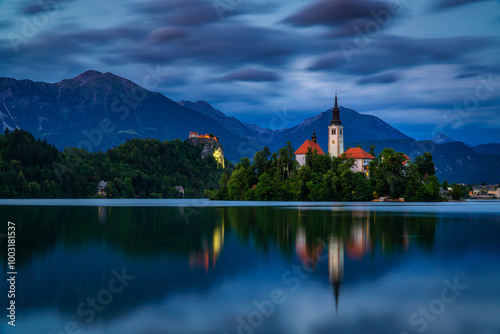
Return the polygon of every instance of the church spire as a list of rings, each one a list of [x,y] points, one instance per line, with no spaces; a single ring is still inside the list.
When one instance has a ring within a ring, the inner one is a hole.
[[[315,143],[317,143],[317,138],[315,130],[312,135],[312,141]]]
[[[340,114],[340,110],[338,106],[337,91],[335,94],[335,104],[333,109],[333,113],[331,123],[331,125],[341,125]]]

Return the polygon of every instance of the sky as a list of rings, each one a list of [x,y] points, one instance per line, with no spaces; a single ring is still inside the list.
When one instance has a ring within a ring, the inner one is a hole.
[[[112,73],[127,78],[148,89],[160,92],[174,100],[205,100],[227,115],[265,127],[272,127],[277,116],[286,118],[285,126],[290,127],[333,106],[334,95],[337,90],[340,105],[363,113],[377,116],[414,139],[428,139],[439,132],[473,145],[500,141],[500,0],[156,0],[135,1],[125,0],[0,0],[0,76],[51,82],[74,77],[89,69]]]

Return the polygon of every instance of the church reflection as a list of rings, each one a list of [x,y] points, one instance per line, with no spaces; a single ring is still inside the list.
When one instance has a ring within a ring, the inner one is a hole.
[[[354,211],[347,214],[332,214],[331,220],[315,221],[305,221],[303,213],[297,224],[295,239],[295,252],[298,258],[304,266],[308,266],[315,270],[320,265],[317,260],[326,258],[320,255],[326,250],[328,257],[328,265],[329,281],[332,287],[335,301],[335,308],[337,313],[339,306],[339,296],[344,277],[344,263],[347,259],[352,262],[360,262],[369,255],[374,256],[375,252],[390,253],[400,253],[408,251],[412,242],[418,241],[425,248],[432,244],[434,238],[436,218],[423,219],[409,216],[391,217],[380,216],[380,221],[377,225],[377,218],[375,212],[361,211]],[[408,235],[419,235],[418,239],[412,239]],[[311,211],[310,216],[315,214]]]
[[[353,217],[350,237],[347,246],[347,254],[350,259],[356,260],[360,260],[366,255],[370,253],[372,248],[370,236],[370,227],[369,225],[370,215],[367,213],[357,211],[353,212]]]
[[[344,242],[339,237],[330,236],[328,243],[328,257],[329,280],[332,285],[334,290],[335,305],[336,313],[338,310],[338,303],[340,290],[340,286],[343,278],[344,262]]]
[[[203,292],[226,280],[229,275],[238,275],[244,267],[251,268],[260,264],[289,266],[290,262],[299,261],[306,267],[313,269],[309,280],[322,281],[332,293],[332,309],[340,310],[347,294],[340,291],[362,278],[375,279],[385,268],[379,263],[396,263],[405,251],[431,252],[433,248],[438,216],[399,215],[374,212],[329,210],[303,207],[300,211],[295,208],[241,207],[211,207],[182,210],[168,207],[33,207],[10,206],[0,208],[0,214],[18,222],[17,236],[23,243],[16,254],[19,265],[27,268],[33,265],[44,274],[24,298],[23,303],[36,307],[34,300],[74,313],[74,300],[80,300],[87,288],[99,291],[102,287],[101,276],[109,273],[110,267],[122,265],[116,262],[117,255],[127,261],[127,270],[145,273],[138,278],[148,287],[135,294],[136,305],[147,300],[155,300],[167,294],[196,289]],[[62,276],[55,277],[42,264],[57,260],[61,253],[69,258],[62,259],[67,264],[74,262],[70,256],[82,256],[93,259],[76,264]],[[52,283],[63,288],[55,301],[44,294],[46,290],[38,288]],[[7,264],[7,254],[3,252],[0,258],[0,264]],[[267,272],[261,272],[259,279],[267,279]],[[95,258],[87,255],[98,253],[103,255]],[[71,286],[65,283],[71,278]],[[246,256],[242,260],[240,252]]]
[[[318,240],[312,245],[308,245],[306,238],[306,232],[303,227],[299,227],[297,230],[295,246],[297,256],[304,266],[310,267],[314,270],[316,269],[320,256],[323,251],[323,243]]]

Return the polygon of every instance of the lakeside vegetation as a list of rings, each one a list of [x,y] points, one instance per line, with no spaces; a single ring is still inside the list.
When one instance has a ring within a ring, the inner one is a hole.
[[[0,135],[0,198],[88,198],[96,196],[98,184],[102,179],[108,183],[105,189],[107,197],[122,198],[182,198],[183,194],[174,188],[181,185],[185,190],[184,198],[200,198],[207,187],[217,187],[217,183],[224,171],[213,157],[201,158],[202,147],[196,147],[179,139],[171,141],[161,141],[154,139],[133,139],[104,153],[100,152],[93,153],[77,148],[68,148],[61,152],[45,140],[35,139],[33,135],[25,131],[16,129],[12,132],[6,130],[4,135]],[[232,167],[227,160],[226,166]]]
[[[355,161],[351,158],[337,158],[326,155],[318,155],[310,151],[306,155],[306,164],[299,167],[290,143],[273,154],[267,147],[255,154],[254,159],[244,158],[235,166],[225,159],[226,168],[222,168],[212,156],[201,159],[202,146],[196,147],[185,141],[177,140],[161,142],[155,139],[133,139],[105,152],[92,153],[78,148],[67,148],[61,152],[45,140],[36,139],[28,132],[16,129],[12,132],[6,130],[4,135],[0,135],[0,198],[91,198],[96,197],[121,198],[196,198],[203,197],[220,200],[247,200],[268,201],[273,200],[292,201],[368,201],[384,196],[395,198],[403,198],[407,201],[441,201],[440,189],[451,187],[452,191],[446,194],[454,199],[463,198],[470,189],[454,184],[449,186],[446,181],[441,185],[436,176],[431,154],[427,153],[407,162],[404,154],[387,148],[370,164],[369,178],[363,173],[354,173],[349,169]],[[98,184],[102,180],[106,181],[105,194],[97,195]],[[184,194],[178,191],[175,186],[183,186]]]
[[[419,201],[425,202],[442,201],[440,193],[441,184],[435,174],[435,169],[432,153],[426,153],[415,158],[413,162],[407,160],[404,154],[388,148],[384,149],[375,160],[370,163],[369,170],[369,177],[363,173],[354,173],[350,169],[354,162],[353,158],[334,157],[316,154],[309,149],[304,166],[300,166],[294,157],[294,151],[289,141],[286,146],[275,153],[271,153],[267,147],[256,153],[254,159],[243,158],[237,165],[232,175],[223,174],[219,183],[219,189],[204,192],[206,197],[219,200],[252,200],[265,201],[269,200],[288,201],[294,200],[305,201],[369,201],[384,196],[412,202]],[[454,184],[450,195],[455,199],[459,199],[463,196],[465,189],[458,185]],[[373,145],[370,153],[374,155]]]

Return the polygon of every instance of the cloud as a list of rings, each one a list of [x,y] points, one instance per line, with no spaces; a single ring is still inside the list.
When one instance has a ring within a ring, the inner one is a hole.
[[[475,37],[425,38],[421,39],[398,36],[384,36],[384,38],[372,39],[366,48],[357,48],[353,42],[348,41],[354,50],[349,61],[345,58],[339,41],[337,51],[322,56],[315,60],[308,68],[312,71],[331,71],[348,74],[361,75],[374,74],[390,70],[415,67],[432,64],[461,64],[465,57],[487,47],[495,44],[492,39]]]
[[[8,36],[10,31],[22,36],[23,20],[45,15],[39,0],[22,0],[3,4],[8,14],[0,24],[3,34],[0,38],[0,72],[5,76],[53,82],[70,77],[91,68],[112,72],[141,84],[146,68],[164,67],[170,74],[157,89],[166,95],[178,99],[206,99],[220,102],[227,111],[241,113],[248,121],[257,116],[257,109],[261,115],[277,106],[286,105],[298,114],[313,115],[318,111],[329,87],[345,84],[346,88],[367,97],[351,107],[357,109],[385,109],[393,104],[410,110],[423,107],[422,94],[426,94],[426,108],[436,111],[446,108],[474,91],[479,75],[500,74],[496,60],[500,54],[500,41],[497,37],[498,21],[492,21],[498,14],[490,9],[498,0],[428,0],[424,3],[404,1],[406,9],[391,18],[390,24],[382,25],[385,29],[364,40],[360,49],[353,42],[360,39],[358,31],[367,32],[366,23],[379,22],[372,14],[388,10],[392,0],[259,0],[245,1],[221,0],[216,3],[231,5],[221,20],[212,0],[178,0],[110,1],[40,0],[47,4],[59,1],[61,8],[51,21],[19,47],[20,52],[15,54]],[[355,47],[349,63],[340,46],[342,42]],[[417,15],[423,7],[433,9],[432,15]],[[265,84],[243,85],[235,82],[261,82]],[[302,101],[300,96],[306,90],[308,103]],[[405,78],[405,85],[390,85]],[[481,106],[494,103],[492,99],[481,102]],[[219,84],[206,85],[215,79]],[[399,103],[404,95],[404,105]]]
[[[479,65],[475,64],[470,64],[462,67],[461,71],[454,78],[461,79],[470,78],[474,77],[487,76],[491,74],[496,75],[500,74],[500,65],[489,65],[483,64]]]
[[[187,36],[187,31],[183,29],[177,27],[173,27],[167,26],[155,30],[150,33],[149,32],[148,38],[151,42],[158,43],[163,43],[167,42]]]
[[[156,0],[143,3],[139,5],[135,5],[136,9],[142,14],[146,14],[165,24],[173,26],[198,26],[203,25],[220,20],[216,10],[211,2],[200,0],[174,0],[164,1]]]
[[[177,62],[187,62],[198,65],[210,65],[224,71],[240,68],[249,64],[257,64],[281,66],[285,63],[288,57],[293,57],[301,48],[302,43],[298,37],[276,29],[250,26],[239,24],[219,24],[203,26],[203,29],[189,30],[189,35],[172,43],[144,48],[140,47],[124,49],[123,55],[123,61],[132,62],[150,62],[158,64],[167,64]]]
[[[271,71],[267,71],[252,69],[244,69],[238,71],[227,74],[220,78],[219,77],[219,81],[229,82],[230,81],[244,81],[255,82],[272,81],[276,81],[280,80],[279,76],[275,72]]]
[[[380,1],[350,0],[339,0],[335,1],[327,0],[317,0],[317,1],[285,19],[284,22],[295,26],[305,27],[317,25],[334,26],[339,26],[351,21],[360,20],[364,21],[369,20],[374,20],[372,12],[378,12],[382,10],[387,10],[387,3]]]
[[[29,4],[25,4],[21,9],[20,12],[25,15],[34,15],[43,12],[48,12],[58,10],[60,9],[62,3],[69,1],[70,0],[42,0],[40,1],[34,2]]]
[[[398,74],[394,73],[386,73],[384,74],[376,75],[360,78],[357,82],[358,85],[375,84],[388,84],[396,82],[401,80],[400,76]]]
[[[437,5],[437,8],[441,9],[445,9],[457,7],[480,2],[487,1],[485,0],[439,0],[436,5]]]

